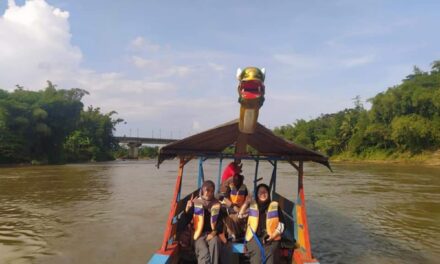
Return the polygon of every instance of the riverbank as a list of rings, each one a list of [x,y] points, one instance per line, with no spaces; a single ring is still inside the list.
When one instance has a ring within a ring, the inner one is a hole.
[[[412,154],[407,152],[403,153],[391,153],[393,154],[378,151],[374,152],[370,152],[366,154],[360,155],[355,155],[352,153],[346,152],[336,155],[330,157],[330,162],[334,162],[373,163],[401,163],[419,165],[440,166],[440,150],[433,152],[425,152],[418,154]],[[0,168],[17,167],[43,166],[77,164],[95,163],[98,161],[85,161],[81,162],[72,162],[61,164],[35,163],[36,162],[20,163],[4,164],[0,164]],[[145,160],[147,161],[154,160],[158,157],[139,157],[139,159],[115,158],[114,160],[118,161],[137,160]],[[106,161],[99,161],[102,162],[107,162],[113,160],[108,160]]]
[[[138,159],[120,158],[111,159],[102,161],[94,161],[96,160],[86,161],[70,162],[59,164],[54,164],[38,162],[26,162],[18,163],[0,164],[0,168],[5,168],[24,167],[53,166],[67,165],[84,164],[90,164],[103,163],[115,161],[151,161],[151,160],[155,161],[158,157],[139,157]]]
[[[94,160],[84,161],[73,161],[61,163],[50,163],[46,161],[37,161],[33,160],[28,162],[12,163],[8,163],[0,164],[0,168],[5,167],[3,168],[16,167],[23,167],[42,166],[56,166],[63,165],[80,164],[95,163],[104,162],[108,162],[117,160],[119,159],[107,159],[109,160],[104,160],[98,161]]]
[[[346,152],[333,156],[329,159],[333,162],[358,162],[381,163],[396,163],[419,164],[433,166],[440,166],[440,150],[435,151],[425,151],[419,154],[413,154],[409,152],[397,153],[389,153],[382,151],[374,151],[362,154],[363,155],[356,155],[352,153]]]

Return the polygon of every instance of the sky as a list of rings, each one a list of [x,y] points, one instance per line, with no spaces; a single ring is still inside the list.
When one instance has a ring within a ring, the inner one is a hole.
[[[440,35],[438,31],[440,24],[440,1],[350,1],[346,0],[322,1],[203,0],[175,1],[32,0],[26,1],[0,0],[0,89],[13,91],[18,84],[29,90],[40,90],[46,88],[48,79],[62,89],[81,88],[91,93],[83,99],[85,106],[99,107],[105,113],[115,110],[126,121],[117,126],[115,135],[170,138],[182,138],[237,118],[239,114],[236,73],[238,67],[257,66],[266,69],[266,100],[260,111],[259,122],[270,128],[293,123],[299,119],[309,120],[322,114],[333,113],[353,106],[353,98],[359,95],[368,109],[367,99],[399,83],[411,73],[414,65],[428,72],[431,62],[440,59]]]

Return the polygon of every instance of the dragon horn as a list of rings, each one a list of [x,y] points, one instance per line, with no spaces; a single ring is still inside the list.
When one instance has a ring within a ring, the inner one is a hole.
[[[240,80],[240,76],[242,72],[242,69],[240,68],[238,68],[236,73],[236,77],[239,81]]]

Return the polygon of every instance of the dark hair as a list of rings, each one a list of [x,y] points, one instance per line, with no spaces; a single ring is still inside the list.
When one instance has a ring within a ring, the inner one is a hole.
[[[233,177],[232,181],[234,185],[238,185],[235,187],[239,188],[244,182],[244,176],[242,174],[236,173]]]
[[[207,188],[211,187],[211,188],[215,189],[215,185],[213,181],[209,180],[207,180],[203,182],[201,190],[202,189],[203,191],[203,188]]]
[[[255,200],[259,201],[258,200],[258,190],[262,187],[266,189],[268,193],[268,199],[269,201],[271,197],[270,196],[270,188],[267,184],[261,183],[258,185],[257,186],[255,190]]]

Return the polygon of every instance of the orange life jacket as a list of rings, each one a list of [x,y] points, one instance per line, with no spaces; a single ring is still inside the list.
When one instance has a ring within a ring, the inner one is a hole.
[[[240,207],[242,206],[245,201],[247,193],[247,189],[245,185],[243,184],[242,183],[241,187],[237,190],[234,184],[232,183],[229,185],[230,189],[230,199],[232,203]]]
[[[250,206],[249,210],[248,225],[245,237],[246,241],[251,241],[253,237],[252,230],[255,234],[257,232],[259,217],[259,212],[257,202],[253,201]],[[278,202],[272,201],[269,206],[266,216],[266,230],[268,235],[272,235],[276,230],[279,223],[278,206]],[[274,240],[281,240],[281,234],[278,234]]]
[[[200,197],[194,201],[194,212],[193,216],[194,232],[194,237],[193,235],[194,240],[197,240],[200,236],[202,232],[204,224],[204,212],[203,203]],[[210,222],[212,230],[216,229],[217,220],[219,215],[220,209],[220,204],[218,203],[214,203],[211,207],[211,217]]]

